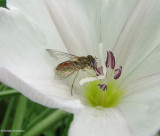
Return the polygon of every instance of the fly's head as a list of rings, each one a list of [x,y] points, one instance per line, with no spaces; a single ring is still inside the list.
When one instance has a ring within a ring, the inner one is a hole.
[[[87,57],[89,61],[89,65],[92,69],[93,68],[96,61],[96,58],[92,57],[94,56],[88,55]]]

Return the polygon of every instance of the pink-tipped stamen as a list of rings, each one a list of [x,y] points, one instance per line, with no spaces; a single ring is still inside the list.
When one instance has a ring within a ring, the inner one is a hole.
[[[115,70],[114,73],[115,74],[114,77],[115,80],[119,78],[121,76],[122,70],[122,66],[121,66]]]
[[[115,58],[112,52],[111,51],[107,51],[107,56],[106,63],[105,63],[107,68],[110,67],[112,69],[116,68],[115,67]]]
[[[96,73],[97,76],[104,75],[103,71],[103,67],[102,66],[98,68],[98,62],[96,60],[93,65],[93,68]]]
[[[103,71],[103,67],[102,66],[98,68],[97,69],[97,76],[102,75],[104,75]]]

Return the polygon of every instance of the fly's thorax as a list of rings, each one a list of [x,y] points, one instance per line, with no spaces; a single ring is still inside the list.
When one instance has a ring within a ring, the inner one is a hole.
[[[79,57],[77,60],[78,63],[82,65],[86,65],[89,66],[90,62],[90,61],[87,57],[81,56],[83,57]]]

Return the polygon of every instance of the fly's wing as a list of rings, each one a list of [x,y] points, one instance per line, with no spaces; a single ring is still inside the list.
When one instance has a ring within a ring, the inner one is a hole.
[[[61,61],[65,61],[69,59],[69,60],[73,61],[77,60],[77,56],[63,52],[58,51],[56,50],[50,49],[46,49],[51,56],[57,59],[57,60],[63,62]]]
[[[55,78],[57,80],[62,80],[68,77],[73,74],[76,70],[72,69],[74,70],[64,71],[66,72],[60,71],[55,71],[54,79]]]
[[[62,62],[62,63],[57,66],[57,67],[59,66],[58,70],[55,69],[55,73],[54,78],[57,80],[61,80],[66,78],[71,75],[77,70],[79,69],[78,67],[75,71],[74,67],[73,69],[69,69],[65,71],[64,69],[63,71],[63,62],[65,62],[67,61],[65,60],[69,60],[68,63],[69,61],[69,65],[70,65],[74,64],[72,62],[77,60],[78,57],[74,55],[63,52],[58,51],[56,50],[50,49],[46,49],[50,55],[56,59],[57,60]]]

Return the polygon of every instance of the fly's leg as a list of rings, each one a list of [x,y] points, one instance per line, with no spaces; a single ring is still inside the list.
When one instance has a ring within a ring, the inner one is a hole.
[[[73,86],[78,75],[79,71],[78,70],[73,81],[71,89],[71,95],[73,95],[72,90],[73,90]]]
[[[97,78],[96,74],[95,76],[91,74],[91,73],[84,69],[82,70],[86,72],[87,72],[90,76],[95,77]]]

